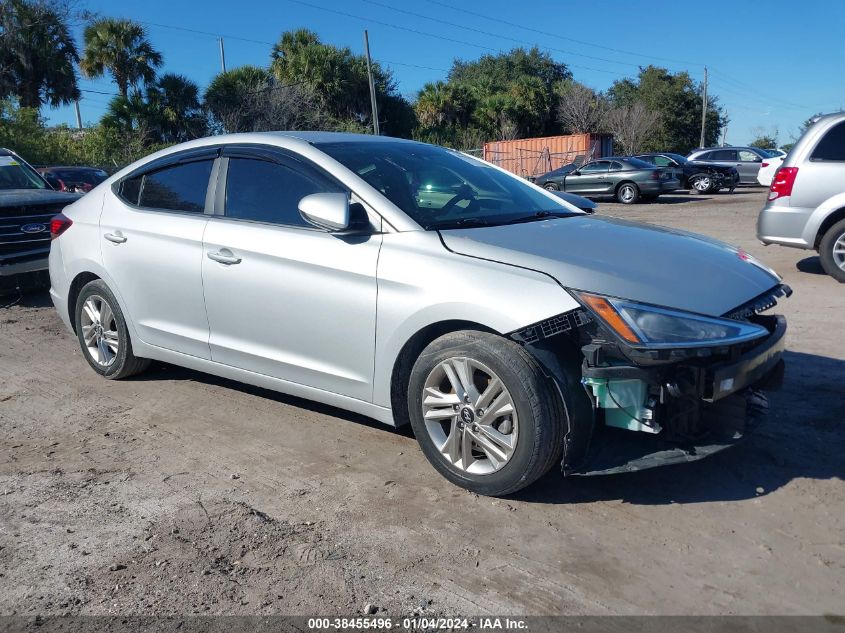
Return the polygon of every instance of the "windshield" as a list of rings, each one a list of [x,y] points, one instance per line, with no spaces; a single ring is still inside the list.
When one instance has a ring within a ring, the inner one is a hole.
[[[687,158],[681,155],[673,153],[667,153],[664,155],[674,160],[679,164],[685,164],[689,161]]]
[[[36,172],[13,156],[0,156],[0,190],[27,189],[47,189],[48,187],[46,183]]]
[[[623,159],[628,164],[628,168],[641,169],[654,169],[655,165],[634,157],[633,157]]]
[[[451,228],[463,226],[504,224],[526,219],[570,214],[572,209],[529,184],[502,172],[486,163],[460,153],[431,145],[402,142],[360,142],[316,143],[316,147],[356,173],[419,224],[427,229]]]

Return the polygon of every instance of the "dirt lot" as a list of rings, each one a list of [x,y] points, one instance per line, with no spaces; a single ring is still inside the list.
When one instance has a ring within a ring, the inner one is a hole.
[[[169,614],[355,614],[369,603],[392,614],[640,614],[793,614],[842,613],[845,590],[845,335],[845,288],[821,273],[817,258],[801,251],[761,246],[754,240],[754,223],[765,193],[743,189],[733,195],[670,198],[629,208],[603,203],[599,212],[702,232],[740,245],[779,270],[796,293],[780,305],[791,326],[786,387],[773,397],[770,420],[749,443],[703,462],[633,475],[563,481],[555,472],[516,498],[498,501],[464,492],[439,477],[420,454],[412,436],[337,410],[161,364],[134,380],[108,383],[86,366],[75,340],[62,327],[45,292],[0,311],[0,613]]]

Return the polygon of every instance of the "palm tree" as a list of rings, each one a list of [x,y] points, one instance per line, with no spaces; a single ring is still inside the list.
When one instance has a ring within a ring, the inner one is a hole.
[[[139,83],[150,84],[155,80],[155,69],[162,65],[162,55],[154,49],[147,38],[145,28],[131,20],[106,18],[96,21],[87,26],[84,32],[85,52],[79,66],[87,77],[100,77],[107,71],[112,75],[122,96],[127,97],[130,86],[137,89]]]
[[[268,87],[270,76],[267,70],[255,66],[245,65],[219,74],[211,81],[204,95],[204,105],[216,129],[223,132],[235,132],[252,131],[255,127],[255,116],[249,96]]]
[[[168,73],[161,76],[153,85],[148,88],[147,95],[149,103],[154,104],[163,142],[183,142],[203,135],[207,128],[199,100],[199,89],[197,84],[182,75]]]
[[[79,60],[75,43],[63,18],[49,5],[23,0],[4,0],[0,5],[0,99],[15,94],[23,107],[39,108],[45,103],[54,106],[70,103],[80,97],[76,80],[75,65]]]

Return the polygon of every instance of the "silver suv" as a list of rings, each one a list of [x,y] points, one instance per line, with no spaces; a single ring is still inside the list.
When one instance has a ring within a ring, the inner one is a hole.
[[[750,147],[719,147],[715,148],[700,148],[691,152],[687,158],[693,164],[704,163],[735,167],[739,174],[741,184],[757,184],[757,178],[763,159],[768,158],[767,152],[758,148]]]
[[[841,282],[845,282],[845,112],[818,117],[790,151],[773,179],[767,201],[758,218],[757,236],[765,244],[776,244],[818,251],[824,271]]]

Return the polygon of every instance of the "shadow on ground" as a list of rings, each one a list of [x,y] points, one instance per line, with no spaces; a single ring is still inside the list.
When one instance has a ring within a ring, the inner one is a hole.
[[[820,275],[826,275],[826,273],[822,267],[820,259],[818,256],[811,256],[801,260],[796,263],[796,268],[801,272]]]

